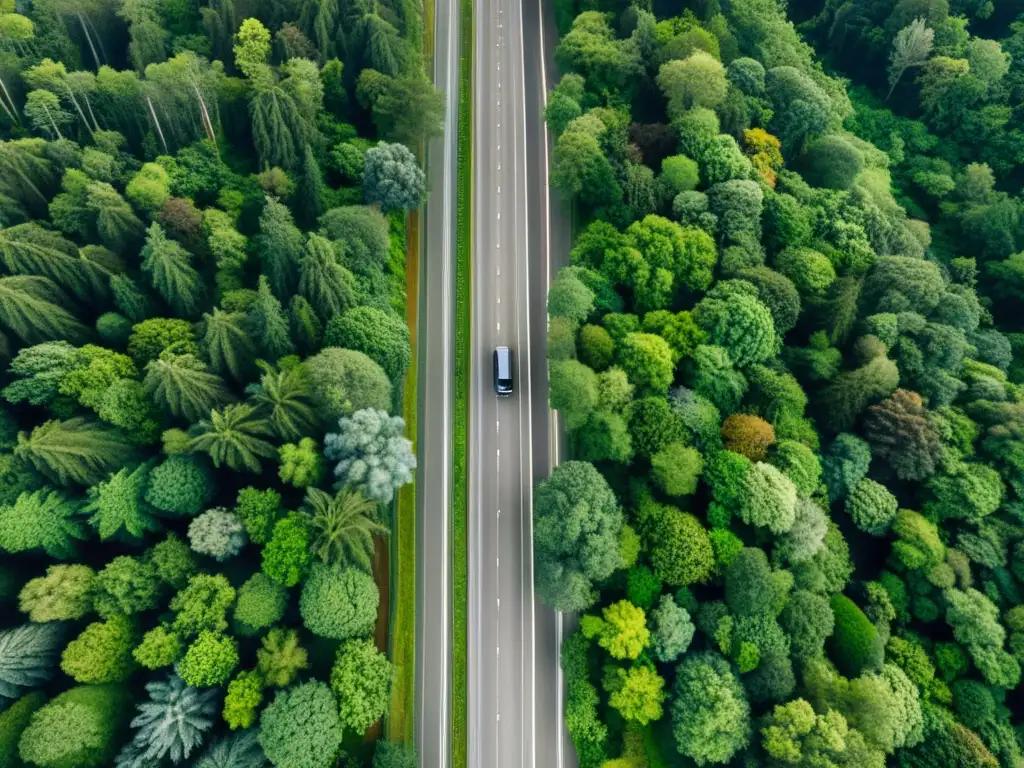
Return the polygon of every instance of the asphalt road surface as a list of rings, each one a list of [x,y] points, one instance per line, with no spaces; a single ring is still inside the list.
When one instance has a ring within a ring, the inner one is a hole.
[[[444,136],[430,141],[427,158],[429,190],[424,219],[426,236],[420,271],[418,346],[420,379],[418,396],[417,543],[417,598],[416,739],[423,768],[446,768],[450,765],[451,657],[451,562],[452,394],[454,342],[454,280],[457,158],[458,0],[435,0],[435,49],[433,81],[446,96]]]
[[[576,764],[562,724],[562,678],[557,656],[563,621],[536,600],[533,592],[532,489],[535,481],[547,476],[558,457],[560,431],[548,408],[545,354],[547,289],[550,277],[568,252],[569,219],[563,206],[548,191],[547,159],[550,141],[542,121],[554,36],[554,26],[544,18],[540,0],[478,0],[475,9],[474,114],[474,190],[472,362],[470,435],[469,594],[469,764],[474,767],[559,768]],[[497,398],[493,389],[492,354],[498,344],[514,351],[516,392],[509,398]]]

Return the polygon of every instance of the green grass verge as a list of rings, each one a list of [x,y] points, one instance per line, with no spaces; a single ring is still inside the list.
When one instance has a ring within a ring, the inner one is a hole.
[[[387,737],[393,741],[413,744],[415,736],[414,729],[416,635],[416,558],[417,548],[416,489],[415,480],[400,489],[394,511],[391,542],[391,564],[392,602],[390,633],[390,657],[396,668],[387,720]],[[405,376],[401,409],[406,425],[406,434],[413,442],[413,451],[417,450],[417,434],[418,356],[416,352],[417,338],[420,211],[412,211],[409,216],[406,273],[407,298],[406,317],[412,343],[410,366]]]
[[[467,515],[468,503],[467,480],[467,444],[470,368],[471,227],[472,173],[472,99],[473,11],[472,0],[460,0],[460,55],[458,116],[456,278],[455,376],[453,431],[452,565],[453,573],[452,708],[451,719],[452,738],[451,761],[453,768],[467,768]]]

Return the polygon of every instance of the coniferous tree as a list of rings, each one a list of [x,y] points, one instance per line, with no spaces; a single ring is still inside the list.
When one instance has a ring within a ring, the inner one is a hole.
[[[318,235],[310,234],[305,247],[305,253],[300,264],[300,274],[298,288],[299,294],[308,300],[321,319],[325,320],[344,311],[355,303],[355,288],[353,275],[339,263],[333,246],[330,241]]]
[[[258,282],[257,295],[249,310],[249,317],[252,328],[252,334],[257,340],[265,358],[274,363],[280,358],[294,353],[295,348],[290,336],[288,324],[280,302],[271,290],[269,282],[265,275],[261,275]]]
[[[143,225],[131,208],[128,202],[107,182],[94,182],[86,188],[86,205],[95,217],[95,226],[104,245],[116,252],[124,250],[141,238],[144,233]]]
[[[159,525],[154,518],[155,510],[145,499],[152,463],[146,463],[133,469],[122,468],[107,480],[90,489],[88,501],[82,511],[91,515],[89,522],[96,530],[102,541],[118,535],[124,535],[130,538],[139,539],[145,534],[159,529]]]
[[[0,324],[28,344],[54,339],[66,339],[72,341],[84,341],[90,336],[89,330],[72,314],[64,308],[68,301],[57,286],[47,278],[34,276],[0,277]]]
[[[65,421],[51,420],[35,428],[31,434],[19,433],[15,454],[32,465],[37,470],[63,485],[74,483],[89,485],[99,482],[111,471],[125,464],[134,455],[134,448],[120,430],[98,422],[76,417]]]
[[[216,374],[210,372],[205,364],[193,355],[164,353],[159,358],[148,363],[143,384],[147,395],[161,407],[175,417],[194,422],[206,415],[212,410],[233,401],[233,397],[224,380]]]
[[[202,744],[206,732],[213,726],[216,709],[217,690],[203,691],[187,686],[181,678],[173,673],[165,682],[157,681],[147,684],[146,688],[150,699],[137,706],[138,713],[130,725],[137,729],[132,742],[139,750],[143,760],[158,761],[168,757],[172,763],[180,763]]]
[[[242,382],[247,380],[256,356],[256,349],[246,324],[246,315],[240,312],[227,312],[214,307],[213,314],[203,314],[203,330],[201,340],[202,347],[213,368],[219,372],[228,374],[237,381]]]
[[[57,233],[44,229],[33,222],[0,230],[0,261],[9,273],[47,277],[76,295],[83,295],[86,287],[85,278],[77,247]]]
[[[11,699],[21,696],[26,690],[38,687],[50,680],[59,658],[65,636],[64,627],[58,622],[49,622],[44,624],[30,623],[0,632],[0,696]]]
[[[142,251],[142,271],[148,275],[153,286],[165,301],[174,308],[176,313],[190,317],[198,312],[204,299],[204,290],[201,276],[190,264],[191,256],[181,245],[167,237],[160,225],[154,222],[147,231],[146,244]]]
[[[293,292],[298,279],[299,263],[304,251],[304,243],[302,233],[295,225],[290,209],[274,197],[268,196],[260,220],[260,233],[254,240],[261,264],[262,271],[275,295],[283,300]]]

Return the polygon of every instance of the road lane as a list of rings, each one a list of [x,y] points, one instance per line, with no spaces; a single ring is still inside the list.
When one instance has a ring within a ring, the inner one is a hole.
[[[474,123],[473,313],[471,339],[472,368],[470,429],[469,592],[469,754],[471,767],[535,768],[534,605],[532,585],[532,449],[531,390],[535,380],[531,347],[531,293],[527,211],[526,124],[521,6],[511,0],[479,0],[475,6]],[[497,398],[493,390],[492,353],[498,344],[508,346],[514,354],[515,392],[510,398]]]
[[[456,180],[457,160],[458,0],[435,0],[435,46],[433,84],[446,95],[444,135],[429,142],[427,163],[430,188],[425,209],[426,241],[420,267],[419,324],[419,451],[417,477],[417,580],[416,740],[423,768],[446,768],[450,765],[451,641],[451,604],[450,517],[452,466],[452,390],[454,335],[454,274],[457,185]]]
[[[547,325],[546,297],[550,281],[558,270],[567,263],[571,240],[571,208],[549,184],[549,159],[554,140],[542,119],[548,92],[557,82],[554,53],[557,42],[552,3],[541,0],[523,0],[522,21],[524,44],[524,78],[527,130],[529,248],[531,257],[531,350],[533,354],[533,467],[534,480],[539,483],[565,456],[565,435],[556,413],[549,409],[547,399],[546,329]],[[563,617],[536,600],[537,753],[539,765],[572,768],[578,763],[564,724],[564,685],[560,664],[560,639],[576,625],[574,616]]]

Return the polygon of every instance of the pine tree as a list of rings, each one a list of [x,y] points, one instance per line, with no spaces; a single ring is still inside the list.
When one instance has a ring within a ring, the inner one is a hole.
[[[85,341],[90,334],[88,329],[75,317],[63,307],[69,303],[55,283],[44,277],[28,276],[0,277],[0,324],[26,343],[32,344],[53,339],[63,339],[75,342]]]
[[[172,674],[166,682],[155,681],[145,685],[150,700],[137,705],[138,715],[131,721],[131,726],[137,730],[132,742],[142,753],[143,758],[148,761],[158,761],[168,756],[172,763],[180,763],[202,744],[205,732],[212,727],[217,709],[216,702],[218,694],[216,689],[204,691],[187,686],[181,678]]]
[[[207,453],[217,468],[224,465],[236,471],[247,470],[257,474],[261,472],[260,458],[275,458],[278,450],[263,438],[270,436],[271,432],[268,422],[257,415],[252,406],[245,404],[232,404],[220,410],[213,410],[208,419],[202,419],[193,429],[193,435],[188,443],[189,451]]]
[[[324,182],[322,171],[311,146],[307,144],[304,151],[302,173],[299,183],[296,196],[297,208],[301,213],[302,217],[307,224],[313,224],[324,211],[329,189]]]
[[[64,629],[60,623],[51,622],[40,624],[27,624],[0,632],[0,696],[12,699],[19,697],[28,689],[39,687],[51,678],[63,647]]]
[[[33,221],[0,230],[0,261],[9,273],[41,276],[51,279],[60,286],[79,296],[86,293],[86,279],[77,247],[58,233],[44,229]]]
[[[154,288],[174,309],[176,313],[185,316],[195,315],[199,310],[205,297],[201,275],[191,266],[191,256],[181,245],[167,237],[160,225],[154,222],[147,231],[146,244],[142,251],[142,270],[149,276]]]
[[[351,273],[339,264],[332,244],[327,239],[311,233],[306,243],[305,254],[300,264],[299,293],[307,299],[322,320],[340,314],[354,304],[354,279]]]
[[[143,384],[146,394],[155,402],[175,417],[192,423],[209,414],[213,409],[230,403],[233,397],[222,377],[208,371],[207,366],[192,354],[178,355],[165,353],[157,360],[153,360],[146,365],[146,373]]]
[[[266,276],[275,295],[282,300],[291,295],[297,282],[299,262],[303,254],[304,243],[302,233],[295,225],[291,212],[288,207],[272,196],[267,196],[266,203],[260,219],[260,233],[255,239],[256,249],[261,263],[262,273]]]
[[[346,486],[333,497],[321,490],[314,488],[307,489],[304,509],[311,517],[311,550],[327,565],[355,565],[367,571],[371,569],[374,552],[374,536],[388,535],[388,529],[374,520],[377,508],[377,503],[364,497],[360,492]]]
[[[89,499],[82,511],[91,514],[89,521],[102,540],[121,535],[136,539],[141,538],[145,533],[159,530],[159,525],[154,518],[155,510],[145,500],[152,463],[139,465],[136,469],[123,468],[95,487],[89,489]]]
[[[213,745],[197,762],[195,768],[266,768],[269,764],[258,742],[258,729],[252,728],[240,732],[222,739]]]
[[[265,275],[261,275],[258,282],[257,295],[249,310],[249,318],[253,331],[253,335],[257,340],[265,358],[272,362],[295,352],[295,347],[289,335],[289,328],[281,304],[271,290],[269,282]]]
[[[213,314],[203,314],[202,347],[213,368],[223,374],[228,374],[239,382],[247,381],[256,355],[256,348],[245,324],[246,316],[243,312],[226,312],[214,307]]]
[[[258,385],[250,386],[251,402],[261,414],[267,418],[276,435],[284,441],[294,441],[314,433],[318,421],[310,400],[310,389],[307,371],[301,366],[295,366],[282,370],[277,370],[267,367]]]
[[[57,559],[70,559],[77,553],[76,540],[86,539],[86,530],[83,522],[77,518],[80,510],[80,503],[54,491],[41,490],[31,493],[23,492],[11,506],[0,507],[0,547],[10,553],[40,550]]]
[[[94,182],[87,187],[86,205],[96,217],[95,225],[103,244],[116,252],[126,249],[143,235],[144,231],[142,223],[135,214],[127,201],[107,182]]]
[[[120,430],[98,422],[78,417],[64,421],[51,420],[35,428],[29,436],[20,432],[15,454],[32,465],[36,469],[62,485],[73,483],[92,485],[105,478],[107,474],[128,462],[133,456],[134,448]]]

